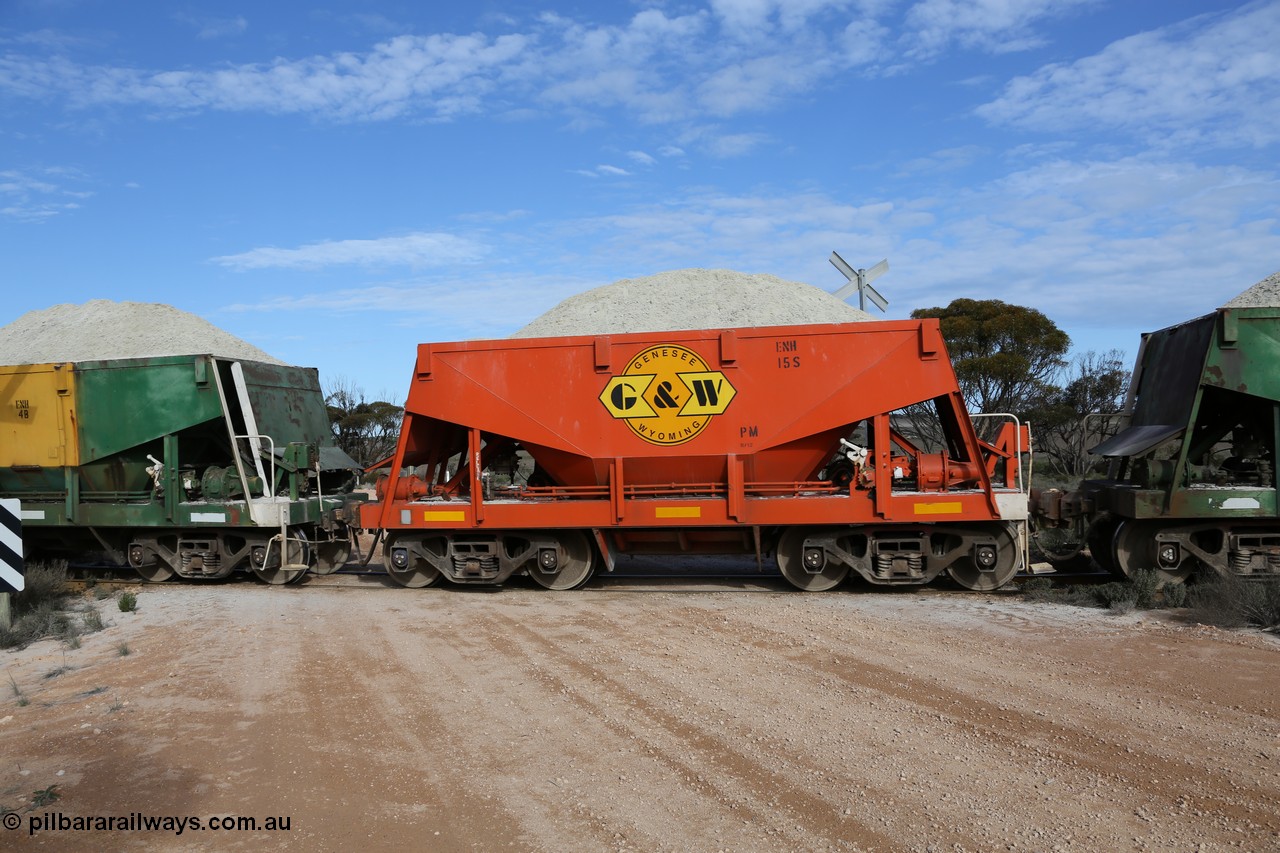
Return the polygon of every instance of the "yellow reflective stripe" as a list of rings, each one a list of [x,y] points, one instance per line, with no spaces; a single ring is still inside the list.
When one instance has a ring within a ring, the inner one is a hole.
[[[655,517],[660,518],[701,518],[701,507],[695,506],[662,506],[655,508]]]
[[[962,512],[962,504],[959,502],[948,502],[944,503],[915,503],[913,512],[917,515],[950,514],[958,514]]]
[[[466,517],[465,511],[461,510],[428,510],[423,512],[423,521],[465,521]]]

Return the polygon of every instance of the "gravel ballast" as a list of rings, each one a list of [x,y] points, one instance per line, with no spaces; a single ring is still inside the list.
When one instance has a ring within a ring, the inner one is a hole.
[[[669,271],[646,277],[625,279],[570,297],[513,334],[513,338],[671,331],[710,328],[728,328],[866,321],[875,318],[816,287],[766,274],[748,274],[730,270],[693,268]]]
[[[0,364],[14,365],[208,354],[221,357],[279,364],[285,363],[195,315],[165,304],[93,300],[82,304],[60,304],[44,310],[28,312],[0,329]]]

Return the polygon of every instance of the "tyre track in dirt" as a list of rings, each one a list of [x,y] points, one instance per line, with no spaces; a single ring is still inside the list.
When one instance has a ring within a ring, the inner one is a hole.
[[[1208,772],[1202,762],[1167,760],[1149,749],[1135,749],[1122,737],[1111,739],[1094,736],[1095,726],[1052,722],[1044,710],[1014,711],[1020,697],[1003,704],[977,699],[963,691],[936,689],[936,675],[911,675],[928,657],[924,648],[910,658],[915,663],[895,666],[873,666],[849,656],[847,648],[840,651],[847,661],[833,665],[822,660],[838,660],[828,636],[817,646],[796,636],[813,628],[805,625],[778,630],[722,614],[693,617],[698,608],[683,608],[679,611],[692,621],[715,627],[724,634],[726,622],[734,634],[748,637],[761,662],[782,655],[795,661],[797,673],[807,664],[851,686],[862,696],[878,693],[904,710],[896,711],[918,741],[934,740],[943,747],[963,737],[970,760],[986,755],[994,772],[1009,758],[1003,745],[1013,738],[1022,749],[1016,757],[1027,790],[1041,787],[1032,777],[1062,786],[1064,776],[1080,791],[1109,791],[1112,798],[1096,796],[1092,819],[1108,816],[1116,823],[1134,822],[1136,831],[1151,820],[1149,811],[1166,804],[1176,806],[1175,817],[1188,825],[1208,818],[1230,829],[1258,829],[1274,825],[1274,789],[1241,784],[1245,774]],[[954,671],[976,668],[963,654],[948,653],[948,676],[955,680]],[[1110,799],[1132,799],[1136,793],[1146,800],[1131,813],[1118,813]],[[1141,743],[1148,733],[1139,732],[1133,742]],[[615,669],[615,661],[601,663]]]
[[[380,706],[380,717],[401,727],[427,717],[439,723],[423,734],[401,735],[401,742],[411,744],[416,761],[436,767],[444,797],[432,805],[471,829],[461,849],[497,846],[486,822],[509,827],[503,834],[520,850],[591,849],[619,846],[617,827],[606,831],[582,803],[565,795],[561,775],[595,761],[598,746],[581,740],[578,729],[546,726],[535,732],[539,710],[553,706],[558,698],[538,688],[520,666],[509,635],[495,635],[488,624],[486,595],[464,596],[462,626],[456,609],[448,604],[441,608],[428,604],[431,620],[416,619],[394,607],[396,617],[377,625],[377,647],[388,650],[390,659],[371,660],[367,648],[355,652],[367,660],[357,678]],[[642,835],[637,826],[629,835]]]
[[[595,656],[592,663],[564,651],[562,645],[545,643],[539,635],[514,619],[499,618],[513,634],[524,636],[527,642],[518,648],[544,680],[571,697],[588,715],[601,721],[619,738],[637,737],[636,732],[646,733],[648,757],[673,771],[676,785],[706,800],[709,808],[720,809],[734,802],[735,818],[783,836],[774,842],[796,845],[801,849],[854,848],[891,849],[895,843],[888,837],[842,812],[839,806],[807,790],[769,765],[745,755],[739,745],[748,741],[747,732],[738,732],[739,738],[684,718],[664,708],[631,683],[638,681],[656,684],[658,680],[645,673],[630,676],[626,685],[613,672],[629,670],[618,661]],[[597,636],[614,627],[602,622],[579,626]],[[749,792],[748,808],[736,805]],[[799,756],[790,756],[790,763],[799,763]],[[624,708],[622,715],[612,709]]]
[[[574,818],[589,825],[600,844],[658,850],[690,849],[688,837],[655,831],[654,813],[672,809],[667,829],[682,826],[681,815],[692,809],[718,812],[709,818],[718,844],[740,848],[745,838],[758,845],[766,834],[779,832],[777,816],[764,800],[778,800],[778,792],[769,790],[756,807],[742,801],[741,791],[720,790],[710,778],[716,762],[696,766],[677,757],[687,752],[687,742],[671,739],[661,725],[654,725],[655,709],[632,695],[609,691],[593,699],[601,684],[582,668],[582,662],[564,649],[587,648],[594,654],[602,648],[600,625],[590,617],[571,617],[567,627],[558,613],[546,614],[538,621],[544,632],[535,631],[507,613],[486,612],[476,620],[487,626],[483,636],[472,635],[443,655],[459,683],[474,684],[478,666],[487,661],[488,676],[501,684],[518,684],[527,703],[532,682],[540,687],[533,709],[568,704],[571,713],[530,723],[534,738],[545,749],[575,757],[572,764],[599,764],[600,753],[627,755],[629,765],[642,764],[606,778],[594,778],[589,788],[561,779]],[[534,810],[527,806],[517,810],[527,818]],[[555,610],[562,606],[547,598],[546,607]],[[755,776],[768,777],[761,768],[752,766]]]
[[[929,724],[929,718],[993,747],[1014,738],[1029,753],[1057,765],[1056,776],[1083,773],[1129,795],[1137,792],[1153,803],[1173,803],[1198,821],[1206,818],[1238,828],[1278,827],[1276,788],[1249,784],[1244,773],[1212,769],[1189,748],[1190,757],[1172,760],[1142,746],[1146,732],[1128,730],[1132,737],[1101,737],[1094,726],[1052,722],[1045,711],[1023,711],[1010,707],[1016,699],[1006,694],[1005,705],[937,684],[936,676],[913,673],[929,658],[926,654],[910,655],[911,664],[879,665],[862,656],[855,661],[831,663],[840,653],[848,654],[847,647],[836,647],[829,635],[820,639],[824,654],[814,655],[812,649],[795,650],[796,631],[766,626],[731,615],[725,621],[740,623],[735,630],[755,635],[749,642],[764,655],[783,654],[864,691],[877,691],[908,709],[920,723]],[[966,656],[953,649],[946,656],[951,679],[966,666]],[[1274,777],[1279,766],[1273,753],[1257,769]],[[1253,755],[1237,755],[1236,764],[1254,765]],[[1080,693],[1098,689],[1093,685],[1075,685]]]
[[[359,613],[345,628],[354,642],[321,650],[307,666],[299,688],[313,699],[311,749],[328,757],[331,775],[343,779],[341,808],[356,790],[363,805],[348,810],[379,848],[411,849],[427,842],[439,849],[463,850],[520,847],[521,829],[503,810],[486,806],[487,795],[475,792],[474,781],[452,772],[456,762],[450,751],[449,724],[431,698],[435,691],[446,688],[443,669],[429,674],[406,666],[402,636],[382,623],[369,630],[368,613]]]
[[[982,846],[952,828],[966,824],[928,818],[930,807],[926,801],[906,802],[896,795],[905,777],[898,771],[880,773],[869,781],[884,745],[861,731],[857,719],[848,719],[847,709],[853,704],[831,694],[835,680],[819,671],[807,674],[803,665],[783,665],[783,681],[762,706],[774,726],[796,726],[784,736],[742,725],[732,739],[735,744],[750,744],[769,756],[773,765],[792,774],[788,784],[801,789],[823,789],[828,802],[849,802],[846,812],[864,814],[867,801],[881,806],[873,811],[873,819],[893,833],[899,845],[912,836],[899,814],[918,821],[923,810],[927,832],[923,838],[978,849]],[[718,618],[705,630],[697,624],[715,618],[696,607],[674,606],[681,623],[660,616],[673,614],[665,600],[650,613],[643,606],[633,613],[630,626],[625,619],[591,626],[590,635],[629,638],[621,646],[633,654],[618,657],[603,648],[579,683],[598,681],[602,671],[621,673],[636,670],[644,660],[661,662],[649,668],[651,675],[686,670],[690,660],[721,660],[723,648],[738,650],[745,642]],[[693,673],[694,687],[679,684],[678,675],[667,681],[658,680],[645,694],[661,702],[681,688],[698,697],[715,696],[723,688],[705,671]],[[754,652],[741,665],[762,679],[750,689],[757,704],[769,690],[767,678],[781,656]],[[684,658],[663,657],[681,652],[672,639],[696,633]],[[694,702],[693,713],[717,714],[724,702]],[[796,719],[789,718],[785,696],[790,693],[804,694],[804,701],[795,705]],[[628,633],[637,624],[664,629],[638,637]],[[569,647],[582,640],[567,633],[555,637]],[[626,675],[628,685],[640,690],[635,676]],[[723,729],[724,720],[713,723]],[[839,772],[846,765],[852,772]],[[868,690],[863,695],[878,695]]]

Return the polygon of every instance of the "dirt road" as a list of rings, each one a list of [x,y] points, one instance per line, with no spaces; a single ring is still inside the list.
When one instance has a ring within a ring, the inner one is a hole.
[[[1280,645],[1271,638],[1176,624],[1166,618],[1024,603],[1015,596],[928,592],[800,594],[770,583],[707,584],[616,581],[561,595],[520,586],[503,590],[265,587],[250,583],[143,587],[135,615],[102,607],[112,625],[69,652],[49,640],[20,652],[0,652],[7,673],[0,713],[0,806],[16,809],[22,825],[0,833],[4,849],[281,849],[598,850],[1280,850]],[[259,830],[77,831],[56,829],[58,818],[138,814],[156,817],[255,817]],[[53,785],[62,798],[36,808],[32,795]],[[270,817],[289,819],[288,831],[261,829]],[[34,820],[55,827],[28,834]]]

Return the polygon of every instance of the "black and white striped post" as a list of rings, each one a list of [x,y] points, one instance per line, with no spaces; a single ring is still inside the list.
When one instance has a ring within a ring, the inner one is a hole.
[[[11,618],[9,596],[10,592],[21,592],[25,586],[25,579],[23,573],[23,548],[22,544],[20,502],[15,499],[0,499],[0,625],[6,629],[11,628]]]

